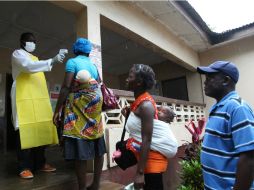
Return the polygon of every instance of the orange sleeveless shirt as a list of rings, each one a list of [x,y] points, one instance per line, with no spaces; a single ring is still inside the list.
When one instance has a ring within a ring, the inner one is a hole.
[[[150,150],[145,168],[144,173],[161,173],[166,171],[167,167],[168,161],[166,157],[160,153],[156,151]],[[146,92],[141,95],[132,103],[131,107],[131,111],[134,112],[139,106],[143,101],[150,101],[153,105],[155,110],[155,114],[154,118],[157,119],[158,119],[158,112],[155,101],[154,100],[152,96],[147,92]],[[140,156],[139,153],[135,152],[134,152],[138,160]]]

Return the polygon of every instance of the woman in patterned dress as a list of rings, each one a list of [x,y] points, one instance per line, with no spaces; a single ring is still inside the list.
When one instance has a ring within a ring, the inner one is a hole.
[[[87,189],[91,190],[95,190],[99,189],[100,176],[101,174],[103,163],[103,156],[106,151],[103,130],[101,114],[102,110],[102,103],[103,99],[99,83],[98,84],[99,75],[96,66],[90,61],[89,56],[92,46],[90,41],[81,37],[73,44],[73,51],[76,57],[72,58],[67,61],[65,71],[66,71],[64,81],[60,93],[53,119],[55,125],[59,125],[61,119],[63,124],[64,148],[64,156],[66,160],[75,160],[75,168],[79,186],[79,190],[83,190]],[[92,184],[88,187],[86,187],[86,175],[87,161],[92,159],[94,160],[94,176]],[[63,106],[62,117],[60,115],[62,106]]]

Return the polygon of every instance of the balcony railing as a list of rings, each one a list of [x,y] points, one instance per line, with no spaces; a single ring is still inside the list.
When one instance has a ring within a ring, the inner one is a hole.
[[[205,104],[191,102],[162,97],[160,96],[154,96],[157,106],[164,105],[170,106],[173,109],[177,116],[171,124],[170,126],[178,141],[179,146],[180,146],[187,141],[191,142],[191,136],[189,132],[185,129],[184,124],[193,119],[195,123],[201,118],[205,118],[205,114],[204,107],[205,109]],[[120,140],[123,126],[125,121],[125,117],[121,113],[121,109],[129,105],[134,101],[134,97],[132,92],[114,89],[113,88],[114,93],[119,97],[119,109],[111,110],[103,113],[103,123],[105,131],[105,137],[108,153],[107,151],[107,156],[105,160],[107,162],[107,166],[110,167],[115,166],[115,163],[112,162],[112,154],[115,150],[115,146],[116,142]],[[126,138],[128,138],[128,134],[126,134]]]

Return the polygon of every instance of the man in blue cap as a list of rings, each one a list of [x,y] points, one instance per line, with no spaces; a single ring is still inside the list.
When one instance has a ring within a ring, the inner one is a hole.
[[[254,182],[253,184],[254,175],[254,115],[252,110],[246,102],[240,98],[235,89],[236,84],[239,78],[239,72],[236,66],[232,62],[226,61],[217,61],[206,67],[198,67],[197,70],[200,74],[205,74],[206,77],[204,90],[206,95],[213,98],[217,101],[210,110],[209,117],[206,127],[201,154],[201,161],[203,173],[205,189],[214,189],[218,190],[225,189],[243,190],[254,189]]]

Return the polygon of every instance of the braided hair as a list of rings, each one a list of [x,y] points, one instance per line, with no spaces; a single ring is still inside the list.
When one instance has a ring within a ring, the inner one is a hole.
[[[143,88],[146,90],[148,90],[152,89],[156,82],[155,78],[155,74],[153,70],[150,66],[142,64],[134,64],[133,66],[136,78],[140,80],[142,80],[143,84]]]

